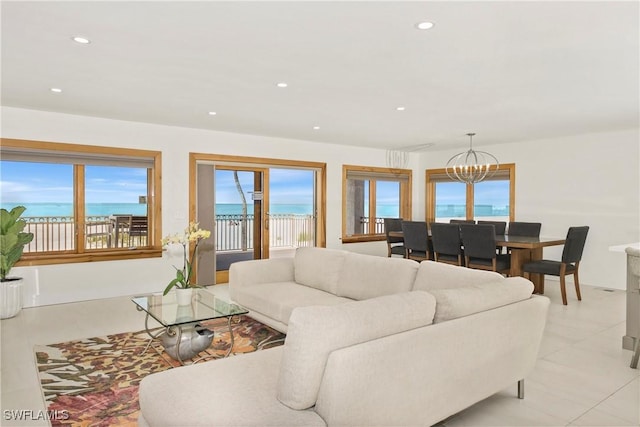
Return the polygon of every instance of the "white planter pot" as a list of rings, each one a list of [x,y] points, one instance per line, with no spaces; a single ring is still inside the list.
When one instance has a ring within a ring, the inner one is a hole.
[[[187,288],[185,289],[175,288],[177,304],[180,305],[190,305],[192,300],[193,290],[193,288]]]
[[[21,310],[23,306],[23,293],[22,288],[24,279],[20,278],[3,282],[0,282],[0,319],[10,318],[16,316]]]

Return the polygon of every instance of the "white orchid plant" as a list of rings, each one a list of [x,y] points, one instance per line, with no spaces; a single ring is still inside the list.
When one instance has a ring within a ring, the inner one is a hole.
[[[176,270],[176,276],[166,287],[163,294],[166,295],[174,286],[178,288],[185,289],[197,286],[191,282],[193,271],[193,264],[197,248],[201,240],[211,237],[211,231],[199,229],[199,223],[191,222],[183,233],[177,233],[169,235],[162,239],[163,248],[169,245],[182,245],[183,251],[183,265],[181,269],[174,266]],[[191,243],[195,243],[190,259],[187,247]]]

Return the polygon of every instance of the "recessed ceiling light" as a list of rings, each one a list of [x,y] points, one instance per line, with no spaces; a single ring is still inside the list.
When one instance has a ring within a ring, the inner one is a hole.
[[[319,130],[320,128],[320,126],[314,126],[313,129],[315,130]]]
[[[415,25],[417,29],[424,30],[430,29],[434,27],[434,23],[426,21],[422,22],[420,22]]]
[[[61,93],[62,91],[62,89],[58,88],[53,87],[55,88],[50,88],[50,91],[56,93]]]
[[[90,42],[90,40],[84,37],[80,36],[75,36],[71,39],[74,41],[80,44],[89,44]]]
[[[278,84],[277,82],[277,87],[284,88],[285,88],[289,85],[285,82],[279,82]]]
[[[399,106],[395,109],[398,111],[405,111],[406,108],[403,106]]]
[[[214,116],[218,114],[214,111],[210,111],[209,110],[208,115]]]

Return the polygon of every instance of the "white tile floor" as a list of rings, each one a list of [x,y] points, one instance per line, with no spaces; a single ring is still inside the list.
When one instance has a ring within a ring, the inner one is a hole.
[[[479,426],[640,426],[640,388],[639,371],[629,368],[631,352],[621,348],[622,337],[625,333],[625,291],[608,292],[603,289],[583,286],[583,302],[576,301],[574,292],[569,290],[569,306],[561,305],[557,282],[547,279],[547,294],[552,303],[537,365],[532,373],[526,378],[525,399],[520,400],[515,397],[516,385],[480,402],[445,421],[442,425],[448,427]],[[46,344],[113,333],[143,329],[144,315],[136,310],[127,297],[102,300],[26,309],[18,317],[1,321],[1,354],[0,425],[47,425],[47,421],[15,422],[7,419],[7,410],[45,410],[39,388],[32,349],[35,344]],[[216,290],[227,291],[222,284]]]

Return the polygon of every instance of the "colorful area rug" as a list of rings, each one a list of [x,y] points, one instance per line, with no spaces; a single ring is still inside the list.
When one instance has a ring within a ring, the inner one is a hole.
[[[147,375],[180,366],[178,362],[172,359],[165,353],[159,341],[155,339],[150,348],[143,354],[150,338],[145,331],[140,331],[85,339],[57,344],[35,346],[36,361],[42,390],[48,413],[57,414],[51,422],[53,426],[117,426],[136,425],[139,411],[138,394],[139,383]],[[283,344],[285,335],[247,316],[240,316],[239,322],[233,322],[234,344],[232,355],[251,352]],[[215,332],[214,339],[210,347],[192,360],[198,359],[206,353],[215,357],[223,357],[229,349],[230,338],[226,319],[201,323]],[[199,363],[215,363],[215,358]]]

